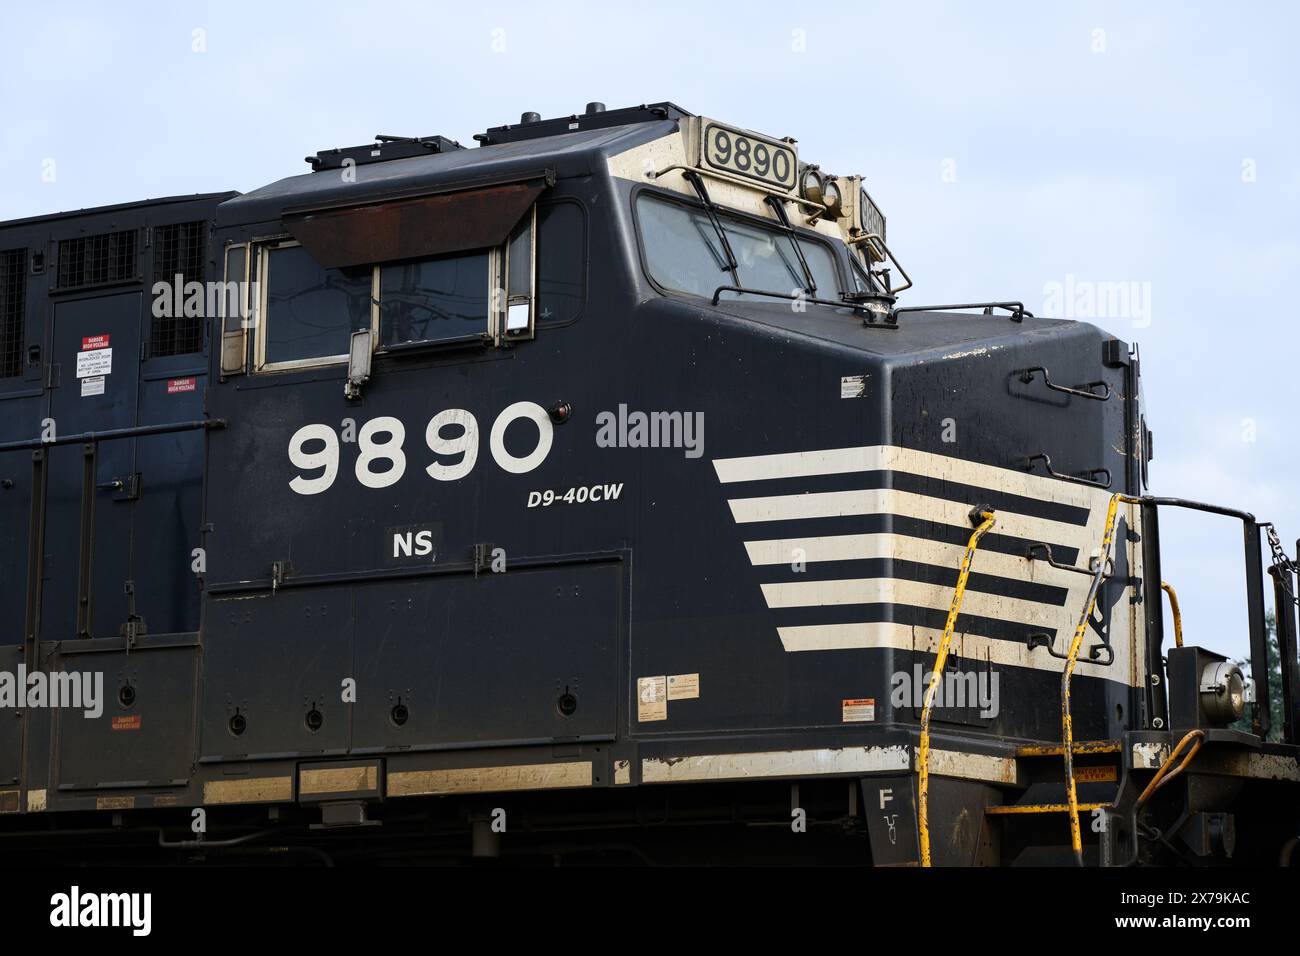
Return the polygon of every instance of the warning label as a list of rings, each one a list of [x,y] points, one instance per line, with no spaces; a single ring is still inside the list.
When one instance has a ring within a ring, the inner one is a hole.
[[[1116,766],[1100,766],[1074,767],[1074,774],[1077,782],[1114,782],[1117,778]]]
[[[105,334],[101,335],[82,337],[82,351],[95,350],[109,347],[110,341],[110,335]]]
[[[192,377],[173,379],[167,381],[167,394],[173,394],[187,392],[194,392],[196,389],[196,378]]]
[[[111,728],[113,731],[134,730],[140,730],[142,722],[142,716],[138,715],[117,716],[112,719]]]
[[[112,348],[100,348],[94,350],[81,352],[77,355],[76,370],[76,378],[82,378],[111,374],[112,368]]]
[[[81,396],[86,397],[90,396],[103,395],[105,391],[105,376],[95,376],[81,379]]]
[[[867,376],[863,375],[857,375],[853,376],[845,376],[841,378],[841,388],[840,395],[841,399],[851,399],[864,397],[866,393],[866,382]]]
[[[870,698],[866,699],[842,699],[842,722],[872,722],[875,718],[875,699]]]

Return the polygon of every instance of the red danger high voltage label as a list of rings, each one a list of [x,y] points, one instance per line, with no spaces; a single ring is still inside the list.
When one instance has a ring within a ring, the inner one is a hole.
[[[92,336],[83,337],[82,342],[82,351],[102,349],[110,346],[110,335],[104,334]]]
[[[196,378],[192,377],[173,379],[167,381],[167,394],[173,394],[187,392],[192,392],[196,390]]]

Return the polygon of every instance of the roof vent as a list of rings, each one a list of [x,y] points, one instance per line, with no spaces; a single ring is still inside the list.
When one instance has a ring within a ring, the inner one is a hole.
[[[541,118],[539,112],[530,111],[522,113],[521,117],[521,125],[526,124],[530,124],[539,122]]]
[[[585,111],[587,115],[605,112],[606,108],[604,103],[597,101],[587,103]]]

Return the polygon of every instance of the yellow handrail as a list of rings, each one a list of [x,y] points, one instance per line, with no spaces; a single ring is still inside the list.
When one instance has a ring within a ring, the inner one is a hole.
[[[1096,602],[1101,583],[1105,576],[1110,554],[1118,503],[1141,504],[1141,499],[1117,493],[1110,498],[1106,517],[1102,544],[1098,558],[1098,563],[1089,592],[1071,643],[1062,680],[1061,693],[1063,746],[1071,833],[1071,842],[1076,864],[1082,865],[1082,846],[1076,783],[1073,771],[1073,734],[1070,704],[1070,685],[1080,647]]]
[[[947,658],[952,634],[959,612],[974,554],[981,538],[995,523],[994,512],[980,511],[981,521],[970,537],[959,574],[925,698],[921,720],[918,759],[919,782],[918,791],[918,823],[922,867],[931,867],[928,819],[929,723],[934,700]]]
[[[1204,743],[1206,734],[1201,730],[1195,729],[1188,732],[1173,749],[1136,801],[1134,811],[1138,810],[1156,790],[1168,783],[1184,771]],[[1195,742],[1180,764],[1170,773],[1170,769],[1186,745],[1194,739]]]
[[[1161,581],[1161,587],[1168,596],[1174,625],[1176,646],[1183,647],[1183,641],[1182,626],[1180,608],[1176,592],[1172,586],[1167,582]]]

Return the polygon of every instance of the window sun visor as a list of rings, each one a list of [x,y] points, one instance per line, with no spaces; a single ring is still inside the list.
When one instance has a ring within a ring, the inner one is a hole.
[[[548,178],[540,178],[481,188],[349,207],[299,211],[284,215],[284,225],[322,267],[341,268],[402,260],[427,258],[501,245],[548,185]]]

